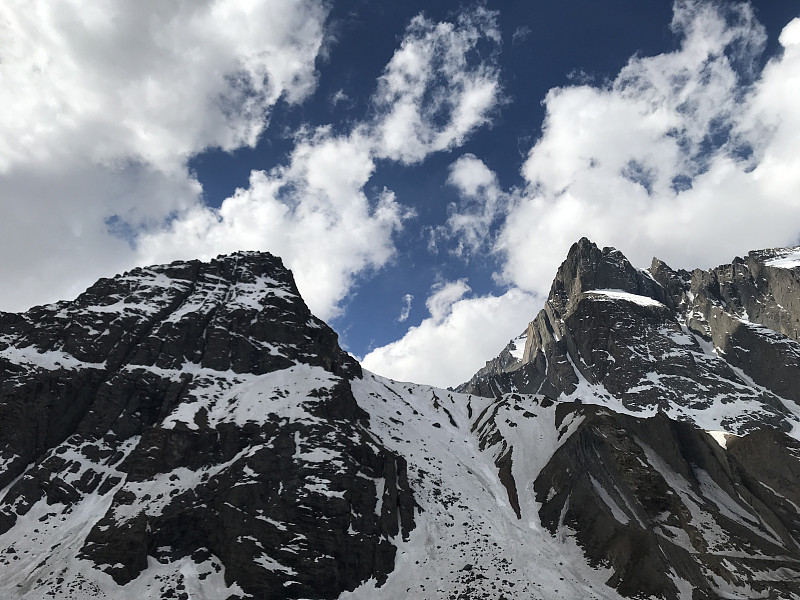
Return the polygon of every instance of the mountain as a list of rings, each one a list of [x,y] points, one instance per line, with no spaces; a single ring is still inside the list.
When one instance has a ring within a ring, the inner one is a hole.
[[[711,270],[675,271],[656,258],[648,271],[635,268],[617,249],[598,247],[585,238],[574,244],[558,271],[545,305],[522,336],[508,345],[524,348],[513,357],[507,348],[458,391],[491,396],[510,392],[533,393],[605,404],[622,411],[660,411],[678,419],[688,419],[708,429],[715,427],[737,433],[769,426],[788,433],[795,426],[800,395],[800,251],[791,248],[760,251]]]
[[[339,347],[335,332],[309,312],[282,261],[268,254],[251,252],[139,269],[98,282],[75,300],[0,316],[0,595],[5,598],[340,598],[344,599],[457,598],[800,598],[800,385],[799,369],[800,253],[793,249],[757,252],[711,271],[676,272],[657,260],[648,272],[635,269],[620,252],[580,240],[559,270],[545,308],[507,348],[457,392],[395,381],[369,373]]]

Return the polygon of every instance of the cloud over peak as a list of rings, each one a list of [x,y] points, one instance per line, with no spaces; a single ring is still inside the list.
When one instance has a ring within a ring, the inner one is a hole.
[[[584,235],[608,245],[623,246],[635,262],[644,263],[654,254],[678,266],[711,266],[750,248],[794,242],[800,207],[796,201],[799,181],[783,161],[795,162],[796,151],[780,141],[798,134],[797,111],[782,100],[797,74],[797,57],[787,50],[761,73],[753,74],[767,38],[750,5],[685,1],[676,2],[672,28],[682,38],[678,50],[654,56],[634,56],[608,86],[577,85],[552,89],[545,100],[546,112],[543,134],[530,151],[522,169],[526,187],[514,200],[501,229],[496,249],[505,258],[500,272],[504,280],[531,291],[545,292],[554,271],[571,243]]]

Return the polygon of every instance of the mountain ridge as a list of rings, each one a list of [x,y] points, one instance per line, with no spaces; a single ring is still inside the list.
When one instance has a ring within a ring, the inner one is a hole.
[[[265,253],[236,253],[204,263],[192,260],[147,267],[99,281],[77,299],[34,308],[22,315],[0,313],[0,589],[7,598],[171,597],[176,598],[340,598],[344,599],[461,598],[800,598],[800,443],[800,410],[794,397],[797,306],[790,288],[800,280],[793,249],[762,251],[707,272],[675,271],[655,260],[648,274],[632,266],[621,252],[582,239],[558,270],[547,305],[517,339],[459,392],[395,381],[369,373],[339,347],[335,332],[309,312],[281,259]],[[745,365],[754,347],[762,358]]]

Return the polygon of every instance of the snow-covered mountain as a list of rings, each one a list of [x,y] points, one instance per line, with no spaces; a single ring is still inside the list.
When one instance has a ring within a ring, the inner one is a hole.
[[[141,269],[99,282],[76,299],[0,318],[0,598],[339,598],[355,600],[422,598],[800,598],[800,254],[790,249],[761,252],[712,271],[676,272],[656,260],[649,272],[637,270],[618,252],[581,239],[560,268],[545,308],[524,333],[457,392],[389,380],[366,372],[338,346],[335,333],[310,313],[280,260],[266,253],[245,253]]]

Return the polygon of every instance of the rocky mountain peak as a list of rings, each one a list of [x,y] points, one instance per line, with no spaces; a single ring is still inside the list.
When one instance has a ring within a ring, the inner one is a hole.
[[[288,367],[296,361],[321,365],[332,372],[354,375],[360,372],[358,364],[338,347],[337,336],[325,323],[313,316],[298,292],[292,275],[279,258],[260,252],[239,252],[234,254],[219,256],[207,263],[194,260],[134,269],[119,276],[99,280],[74,301],[35,307],[20,317],[8,315],[0,321],[0,344],[34,348],[38,352],[61,352],[75,360],[87,363],[102,363],[113,369],[128,365],[166,369],[181,369],[188,365],[220,371],[260,374]]]
[[[284,589],[284,597],[308,597],[349,589],[370,575],[382,577],[391,567],[394,550],[387,537],[407,534],[413,520],[414,501],[406,484],[404,459],[383,447],[368,431],[368,414],[358,406],[348,382],[363,375],[359,364],[339,347],[336,333],[310,312],[282,260],[267,253],[240,252],[203,262],[195,260],[140,268],[95,283],[74,301],[36,307],[21,315],[0,314],[0,490],[0,537],[6,535],[10,559],[0,552],[0,566],[48,540],[62,540],[51,548],[53,564],[71,565],[78,578],[66,589],[59,571],[41,566],[31,595],[41,597],[41,588],[58,597],[94,597],[98,586],[79,576],[85,572],[99,573],[121,586],[137,579],[152,562],[190,564],[212,580],[224,565],[229,579],[212,585],[245,594],[263,598],[266,590]],[[178,570],[168,584],[158,574],[141,593],[147,597],[184,597],[182,576]],[[279,550],[282,569],[269,568],[279,559],[263,555],[264,543]],[[315,564],[295,577],[302,564]],[[336,528],[320,524],[338,519]]]
[[[730,402],[747,399],[759,404],[764,414],[749,417],[731,409],[730,425],[734,430],[749,421],[751,428],[768,420],[781,430],[791,428],[793,407],[788,409],[781,400],[800,401],[800,345],[797,340],[800,318],[800,253],[792,248],[751,252],[747,257],[709,270],[677,271],[655,258],[649,271],[637,269],[615,248],[599,248],[585,237],[573,245],[559,269],[544,308],[528,326],[524,353],[519,360],[493,360],[460,390],[494,396],[507,392],[541,393],[554,398],[606,397],[632,410],[657,408],[682,415],[693,406],[712,406],[705,398],[712,389]]]
[[[599,248],[596,244],[584,237],[572,245],[566,258],[559,268],[551,288],[548,302],[552,304],[561,312],[566,312],[570,304],[578,300],[583,293],[595,290],[615,290],[636,295],[648,297],[661,302],[665,298],[662,288],[648,273],[634,267],[620,251],[612,247]]]

